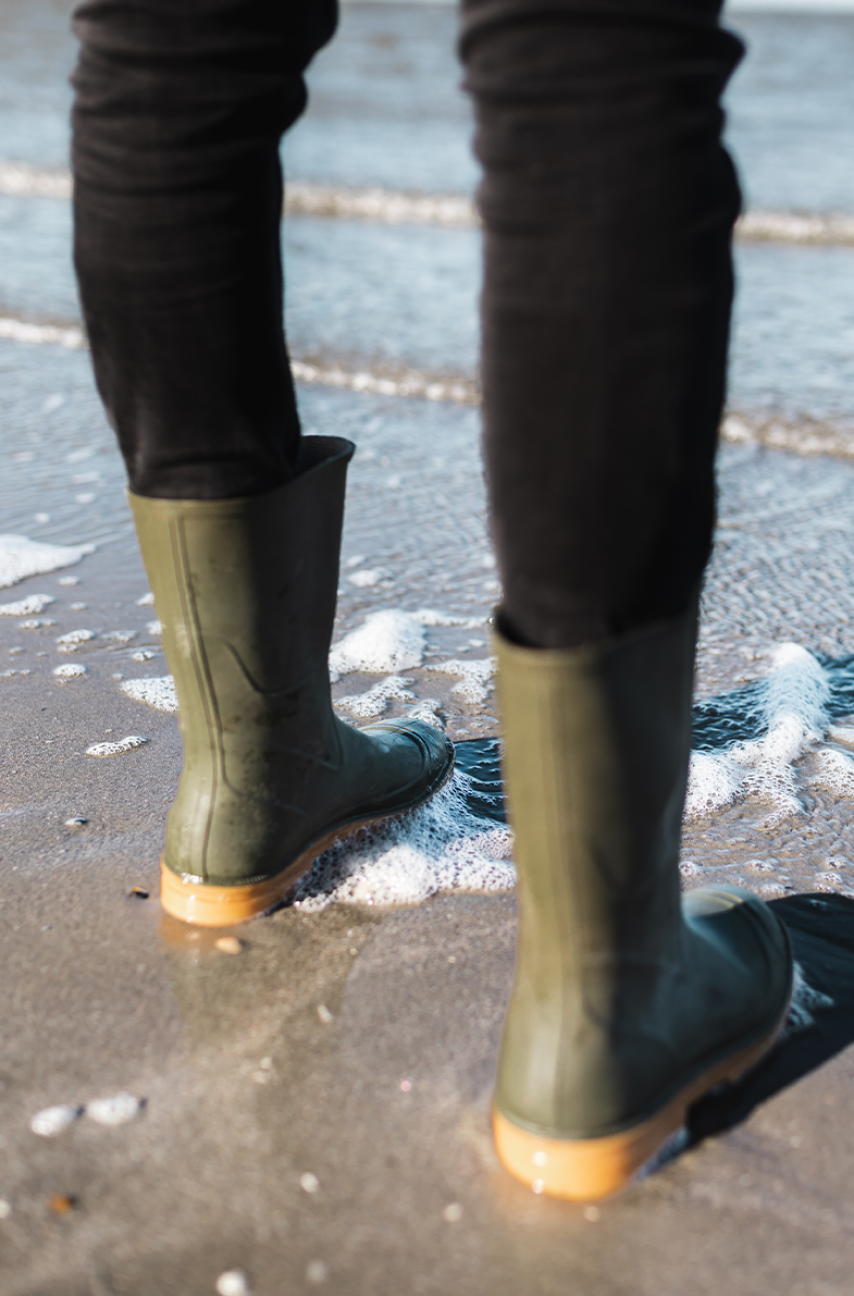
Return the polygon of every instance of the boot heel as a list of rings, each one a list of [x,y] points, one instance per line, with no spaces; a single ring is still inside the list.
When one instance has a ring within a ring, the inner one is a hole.
[[[785,1025],[789,1005],[770,1033],[710,1068],[687,1085],[653,1117],[616,1134],[599,1138],[579,1139],[552,1138],[535,1134],[516,1125],[493,1107],[492,1118],[495,1145],[500,1160],[510,1174],[539,1193],[574,1202],[592,1202],[614,1196],[629,1187],[639,1172],[686,1123],[689,1108],[718,1085],[736,1082],[760,1062],[775,1045]]]
[[[169,915],[183,922],[206,927],[227,927],[241,923],[266,912],[286,898],[306,869],[299,862],[276,876],[256,883],[231,886],[215,886],[198,879],[182,879],[169,868],[161,856],[161,906]]]

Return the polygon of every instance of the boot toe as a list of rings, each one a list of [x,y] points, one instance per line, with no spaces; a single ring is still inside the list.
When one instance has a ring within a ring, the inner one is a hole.
[[[409,785],[413,798],[422,799],[431,795],[445,783],[452,773],[454,762],[454,746],[444,733],[431,725],[417,719],[381,720],[359,731],[391,754],[397,755],[414,769]]]
[[[793,978],[793,958],[786,928],[767,904],[748,891],[729,886],[696,888],[683,896],[683,910],[686,922],[732,964],[739,964],[747,971],[754,989],[754,1013],[775,1020],[790,998]]]

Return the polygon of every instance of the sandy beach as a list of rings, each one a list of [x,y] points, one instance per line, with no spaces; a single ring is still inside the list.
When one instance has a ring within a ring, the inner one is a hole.
[[[854,1133],[848,1116],[854,1065],[854,248],[832,232],[854,215],[850,165],[852,17],[740,15],[755,55],[731,90],[731,133],[752,211],[815,216],[828,238],[810,243],[783,221],[774,239],[745,234],[737,249],[739,286],[730,405],[719,461],[719,529],[703,600],[692,777],[682,850],[683,885],[737,881],[776,904],[792,931],[802,988],[787,1042],[753,1078],[696,1110],[680,1154],[618,1200],[586,1209],[545,1199],[511,1180],[497,1165],[488,1127],[492,1072],[514,957],[512,841],[501,814],[488,620],[500,595],[488,538],[478,439],[477,346],[478,228],[465,214],[476,176],[453,52],[454,13],[445,6],[348,5],[338,43],[317,61],[311,110],[284,150],[288,174],[309,196],[285,222],[289,325],[304,429],[354,440],[333,655],[334,699],[344,720],[419,713],[460,743],[461,776],[436,809],[320,864],[290,907],[231,932],[192,931],[163,916],[157,900],[163,821],[181,770],[181,745],[158,628],[125,500],[123,468],[94,391],[70,266],[67,173],[68,4],[41,0],[0,13],[0,382],[0,763],[0,919],[4,1005],[0,1018],[0,1285],[4,1296],[281,1296],[292,1293],[637,1296],[777,1292],[792,1296],[844,1296],[854,1261]],[[814,106],[793,122],[783,110],[783,86],[803,92],[824,68]],[[308,211],[320,191],[341,195],[343,215]],[[356,211],[353,191],[381,195]]]

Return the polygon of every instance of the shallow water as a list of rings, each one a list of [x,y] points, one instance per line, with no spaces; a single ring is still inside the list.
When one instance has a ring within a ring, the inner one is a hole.
[[[467,399],[475,398],[477,370],[477,295],[480,277],[480,239],[475,228],[390,227],[365,221],[291,217],[285,227],[288,331],[294,355],[326,374],[367,372],[372,385],[401,383],[403,369],[415,372],[415,387],[450,377]],[[294,181],[470,195],[478,177],[470,145],[471,121],[454,47],[457,18],[452,5],[345,5],[338,37],[318,58],[310,71],[311,107],[285,143],[287,174]],[[730,22],[747,37],[751,51],[728,90],[729,132],[751,207],[854,214],[854,84],[850,75],[854,26],[852,15],[735,14]],[[740,246],[730,394],[730,405],[755,427],[773,415],[787,421],[786,446],[806,445],[816,420],[831,426],[822,445],[854,454],[854,249]],[[68,29],[69,0],[10,1],[0,16],[0,164],[18,159],[52,174],[66,164],[70,90],[66,82],[76,51]],[[70,213],[67,200],[0,192],[0,315],[44,321],[75,321],[79,314],[70,258]]]
[[[854,455],[854,248],[781,246],[740,244],[730,403],[742,421],[731,422],[719,462],[721,521],[704,597],[695,724],[695,779],[685,833],[685,878],[734,877],[769,893],[810,884],[846,892],[854,851],[845,815],[853,784],[847,714],[854,713],[851,549],[854,537],[854,470],[845,462],[773,453],[749,442],[752,436],[814,453],[824,445]],[[284,222],[288,335],[298,366],[304,430],[351,435],[360,449],[351,471],[333,665],[341,717],[359,725],[381,715],[418,714],[462,742],[459,814],[500,826],[494,694],[487,621],[500,593],[488,542],[478,443],[476,326],[481,242],[476,227],[303,216]],[[40,185],[63,187],[72,43],[65,30],[67,4],[16,2],[0,14],[4,54],[0,64],[0,161],[26,160],[43,179],[0,196],[0,310],[9,339],[0,341],[0,410],[7,457],[0,485],[1,531],[56,545],[97,546],[74,570],[81,586],[63,586],[60,570],[21,582],[7,600],[27,610],[0,619],[0,661],[4,695],[15,714],[46,693],[69,718],[95,694],[115,709],[116,721],[75,737],[77,753],[127,734],[153,739],[112,764],[130,771],[165,759],[158,735],[175,733],[174,704],[123,497],[123,472],[95,394],[79,334],[21,329],[20,321],[74,326],[80,315],[70,261],[70,208],[67,197],[33,196]],[[469,146],[470,117],[453,51],[456,16],[448,6],[346,6],[340,36],[311,69],[311,109],[285,145],[287,174],[296,181],[468,195],[478,176]],[[854,211],[851,19],[737,15],[732,23],[748,34],[754,52],[729,91],[730,135],[755,208]],[[775,711],[781,651],[796,662],[792,705]],[[813,686],[828,691],[818,720],[798,707]],[[489,826],[492,878],[510,876]],[[400,399],[407,385],[428,392],[435,379],[434,401]],[[426,895],[436,879],[427,867],[419,884]],[[457,867],[452,886],[469,884]]]

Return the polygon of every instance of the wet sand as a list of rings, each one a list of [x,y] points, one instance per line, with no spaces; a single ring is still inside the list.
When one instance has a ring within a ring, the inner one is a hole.
[[[720,458],[720,524],[704,597],[696,693],[752,742],[731,798],[685,822],[683,884],[736,880],[781,905],[809,983],[835,999],[745,1087],[695,1112],[690,1150],[617,1201],[587,1210],[534,1196],[497,1167],[488,1130],[492,1070],[512,968],[515,909],[511,890],[480,895],[461,888],[412,906],[294,906],[236,931],[237,953],[163,918],[157,902],[158,853],[182,758],[175,715],[129,698],[119,686],[167,674],[123,495],[122,467],[93,390],[86,351],[65,348],[44,326],[79,322],[68,256],[68,201],[33,192],[0,195],[0,361],[0,531],[54,544],[96,546],[81,562],[0,588],[0,604],[49,595],[40,613],[0,616],[0,967],[5,993],[0,1061],[0,1291],[15,1296],[206,1296],[223,1273],[242,1269],[255,1296],[289,1293],[640,1296],[766,1292],[844,1296],[854,1261],[853,1134],[847,1111],[854,1079],[854,730],[839,701],[854,685],[854,463],[850,349],[854,253],[847,247],[742,246],[730,420]],[[491,739],[498,729],[487,665],[487,619],[500,595],[487,538],[476,401],[477,230],[297,217],[286,222],[290,341],[302,364],[299,397],[306,432],[349,435],[359,446],[350,477],[335,643],[380,611],[441,614],[424,618],[420,665],[343,674],[333,687],[344,719],[363,724],[350,703],[396,672],[410,696],[387,699],[388,717],[428,703],[456,741]],[[351,6],[338,40],[312,72],[313,106],[285,152],[289,176],[301,182],[468,194],[475,176],[451,50],[455,16],[447,9]],[[738,16],[758,48],[731,94],[734,139],[756,207],[850,211],[848,63],[851,20]],[[67,138],[66,0],[14,1],[1,14],[0,117],[11,159],[61,174]],[[806,670],[784,716],[790,741],[774,746],[746,703],[770,696],[767,681],[781,647]],[[31,1131],[35,1114],[60,1103],[75,1110],[124,1092],[144,1103],[127,1124],[102,1125],[88,1112],[52,1138]],[[134,736],[148,741],[125,754],[97,760],[86,748]],[[812,718],[802,696],[811,677],[836,698]],[[464,694],[448,662],[471,663],[483,686]],[[401,396],[414,371],[423,388],[445,382],[430,401]],[[735,761],[734,738],[723,736],[705,754]],[[817,109],[785,117],[816,85]],[[84,629],[92,633],[68,653],[57,640]],[[86,672],[61,682],[54,669],[71,664]]]
[[[55,540],[95,540],[99,548],[76,566],[19,582],[2,600],[46,592],[56,600],[41,614],[56,624],[23,631],[15,618],[0,618],[0,659],[32,674],[3,678],[5,772],[0,836],[4,983],[0,1196],[11,1208],[0,1224],[4,1293],[14,1296],[119,1293],[203,1296],[224,1270],[245,1269],[258,1296],[319,1288],[339,1293],[494,1292],[672,1293],[734,1291],[845,1292],[854,1251],[850,1177],[854,1140],[846,1113],[854,1067],[850,1049],[771,1096],[738,1126],[696,1147],[623,1198],[593,1211],[540,1199],[510,1180],[495,1164],[487,1124],[492,1068],[512,966],[514,897],[454,894],[396,910],[335,905],[317,914],[288,909],[239,930],[244,946],[236,955],[162,917],[156,899],[162,821],[181,767],[176,717],[129,699],[114,678],[164,675],[142,571],[124,511],[119,467],[86,385],[87,356],[7,345],[5,398],[19,422],[48,389],[69,399],[51,415],[57,444],[92,450],[82,465],[100,476],[96,503],[77,505],[71,492],[86,489],[50,474],[40,493]],[[338,637],[378,608],[412,604],[415,564],[420,605],[486,618],[496,593],[488,568],[474,410],[308,388],[300,392],[308,428],[351,432],[361,447],[352,469]],[[707,591],[698,691],[718,695],[763,670],[755,656],[783,635],[835,652],[850,640],[838,610],[852,606],[849,521],[854,515],[854,470],[846,464],[736,446],[722,456],[722,536]],[[853,851],[847,803],[821,804],[799,772],[803,812],[769,823],[769,805],[749,797],[719,816],[687,828],[685,852],[712,876],[767,882],[745,860],[786,855],[786,895],[815,891],[830,852]],[[136,1120],[110,1129],[85,1116],[53,1139],[34,1135],[29,1122],[45,1106],[84,1103],[122,1091],[146,1100]],[[495,732],[493,698],[475,706],[451,692],[454,681],[424,665],[409,671],[417,696],[442,697],[452,735],[471,738]],[[137,751],[103,761],[85,756],[86,746],[131,734],[151,740]],[[428,629],[438,658],[460,657],[471,629]],[[383,566],[387,586],[359,588],[345,574]],[[60,655],[56,638],[84,626],[99,636]],[[85,664],[87,676],[60,684],[51,673],[60,662]],[[335,692],[364,692],[378,677],[348,675]],[[114,628],[138,633],[125,644],[103,637]],[[787,565],[782,573],[774,537],[786,537]],[[32,503],[19,492],[18,530]],[[846,1039],[837,1014],[832,1052]],[[65,1197],[75,1204],[58,1214],[50,1199]]]

